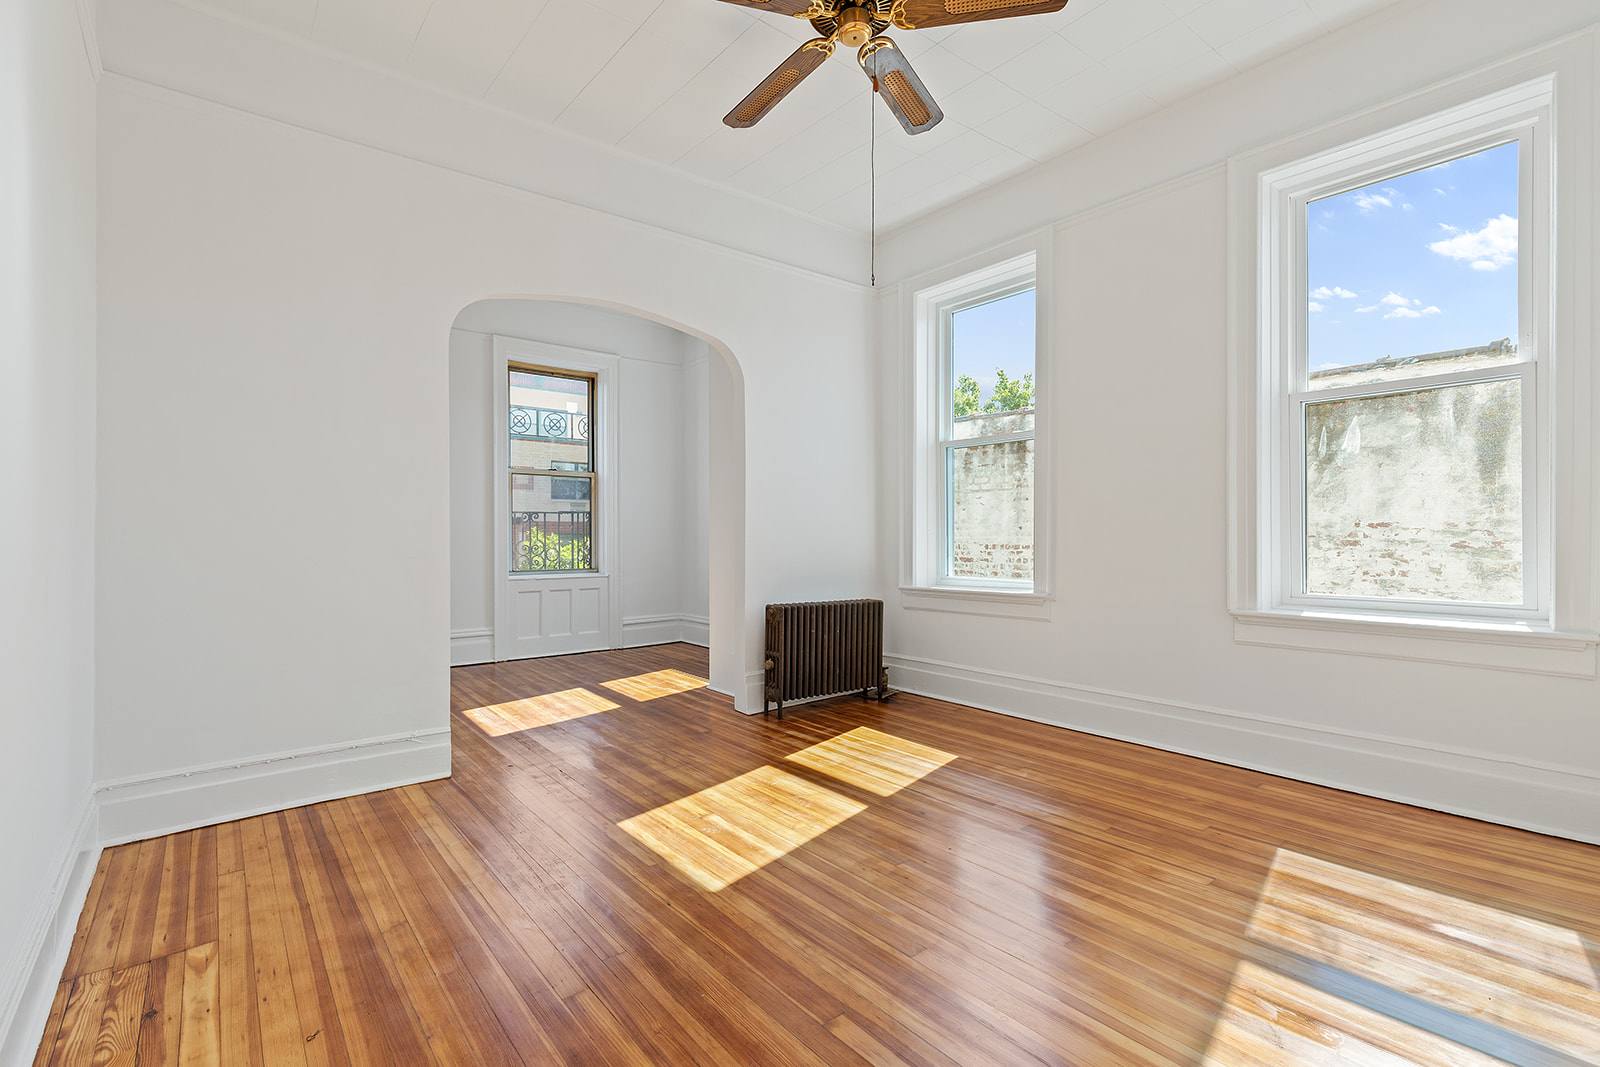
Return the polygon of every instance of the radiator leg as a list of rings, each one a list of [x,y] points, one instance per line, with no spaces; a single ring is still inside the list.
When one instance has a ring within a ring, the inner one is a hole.
[[[783,718],[783,702],[781,698],[777,702],[776,706],[777,718],[780,722]]]

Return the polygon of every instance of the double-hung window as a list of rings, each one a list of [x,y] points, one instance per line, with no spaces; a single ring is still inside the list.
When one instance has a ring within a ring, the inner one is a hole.
[[[590,571],[597,569],[594,547],[595,458],[594,441],[596,378],[592,375],[512,364],[508,369],[508,551],[509,571],[513,574]]]
[[[1270,625],[1377,625],[1453,627],[1458,634],[1577,632],[1587,602],[1575,595],[1558,605],[1556,570],[1564,557],[1575,575],[1582,555],[1559,551],[1557,523],[1557,282],[1554,80],[1545,77],[1385,127],[1370,116],[1298,139],[1327,147],[1296,155],[1291,141],[1230,162],[1235,243],[1233,336],[1240,368],[1234,400],[1232,606],[1253,641]],[[1568,335],[1563,373],[1571,376],[1587,339]],[[1579,524],[1569,523],[1563,540],[1573,548]],[[1422,658],[1458,658],[1434,649]],[[1356,651],[1396,652],[1370,644]]]
[[[1043,592],[1041,529],[1039,421],[1041,392],[1037,250],[980,268],[945,276],[913,293],[915,409],[910,420],[917,438],[911,475],[916,491],[906,586],[908,593],[1031,596]]]

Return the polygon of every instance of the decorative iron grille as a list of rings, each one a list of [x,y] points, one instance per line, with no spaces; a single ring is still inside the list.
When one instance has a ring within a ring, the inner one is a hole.
[[[588,443],[590,436],[590,422],[588,414],[531,407],[512,406],[509,410],[508,421],[509,432],[513,437],[576,443]]]
[[[513,544],[515,548],[514,571],[521,572],[580,571],[592,570],[592,514],[586,511],[533,511],[511,513]]]

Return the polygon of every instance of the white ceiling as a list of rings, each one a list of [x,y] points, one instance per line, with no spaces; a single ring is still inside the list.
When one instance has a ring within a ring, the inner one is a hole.
[[[867,227],[871,100],[852,51],[843,47],[755,128],[733,131],[720,118],[812,31],[806,23],[710,0],[197,0],[200,6],[265,25],[397,70],[435,86],[562,127],[652,160],[858,228]],[[891,31],[945,111],[945,121],[927,134],[909,137],[881,105],[876,114],[879,228],[892,226],[1033,165],[1393,0],[1072,0],[1058,13],[919,31]]]

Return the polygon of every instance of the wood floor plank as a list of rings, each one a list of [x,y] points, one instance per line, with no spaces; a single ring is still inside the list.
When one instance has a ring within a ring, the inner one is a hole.
[[[450,679],[453,777],[106,849],[96,870],[36,1064],[117,1062],[328,1065],[496,1064],[807,1065],[1199,1065],[1600,1063],[1600,849],[901,694],[887,705],[846,698],[806,705],[781,722],[737,715],[705,685],[706,651],[677,645],[461,668]]]
[[[57,985],[47,1017],[40,1044],[33,1059],[33,1067],[44,1067],[48,1062],[56,1040],[72,987],[72,981],[62,981]]]
[[[183,1067],[234,1062],[223,1058],[220,975],[217,963],[219,946],[213,942],[186,950],[183,957],[182,1015],[179,1062]]]
[[[180,1042],[183,1019],[183,994],[185,978],[185,951],[151,960],[138,1040],[137,1061],[143,1067],[175,1067],[180,1061]]]

